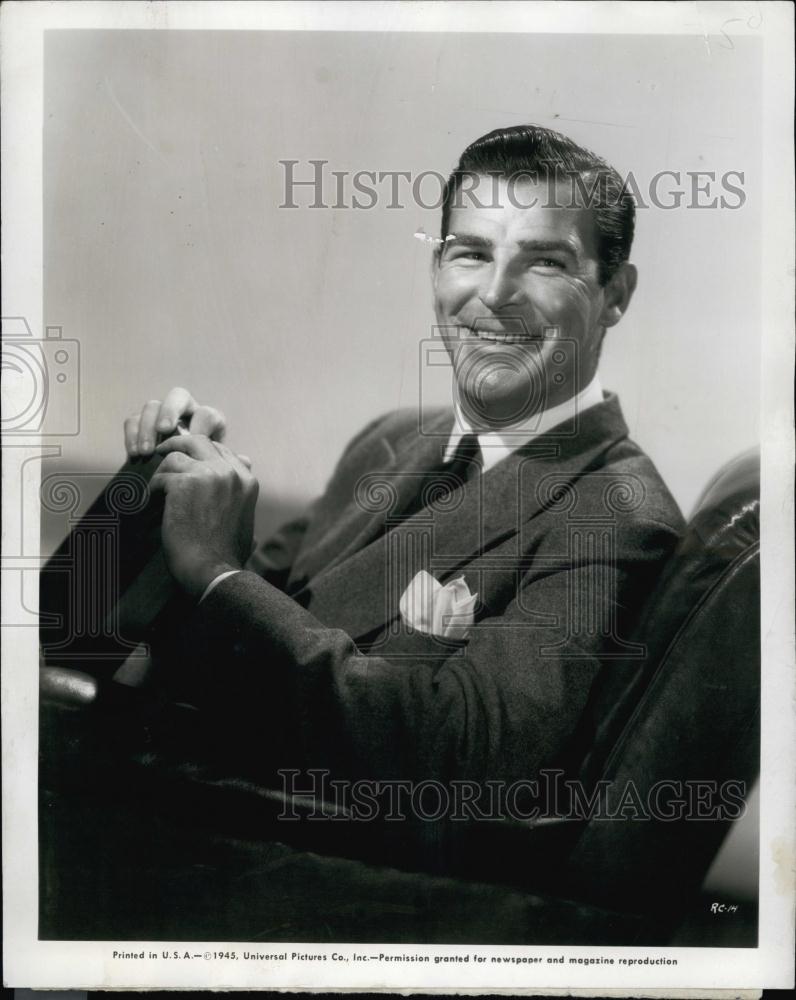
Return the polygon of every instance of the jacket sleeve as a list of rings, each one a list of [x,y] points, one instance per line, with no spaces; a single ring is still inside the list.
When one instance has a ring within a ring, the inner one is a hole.
[[[590,594],[619,607],[637,596],[676,541],[676,531],[662,524],[637,525],[612,566],[582,560],[557,571],[528,569],[512,601],[498,614],[484,616],[472,629],[469,639],[442,652],[438,641],[416,634],[399,657],[360,650],[346,633],[326,626],[290,598],[253,573],[243,572],[222,581],[195,611],[190,630],[192,651],[186,650],[187,699],[199,706],[225,707],[260,758],[263,776],[282,768],[324,768],[339,777],[387,779],[527,779],[564,748],[575,729],[600,666],[605,637],[572,617],[579,615],[578,595]],[[608,572],[615,574],[612,587],[594,586]]]

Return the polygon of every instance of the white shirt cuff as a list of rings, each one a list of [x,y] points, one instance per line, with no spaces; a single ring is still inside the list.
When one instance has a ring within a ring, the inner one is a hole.
[[[233,570],[226,571],[220,574],[212,580],[203,593],[198,603],[201,604],[217,585],[225,579],[241,571],[233,569]]]

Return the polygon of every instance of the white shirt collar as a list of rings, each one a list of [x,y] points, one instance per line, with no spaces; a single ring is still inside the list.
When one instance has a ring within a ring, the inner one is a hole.
[[[596,373],[590,384],[575,396],[532,417],[513,427],[499,430],[478,432],[476,436],[482,453],[482,470],[486,472],[507,456],[534,438],[571,419],[579,413],[603,401],[603,393],[599,377]],[[474,432],[457,404],[454,408],[454,426],[443,457],[444,464],[451,461],[463,436]]]

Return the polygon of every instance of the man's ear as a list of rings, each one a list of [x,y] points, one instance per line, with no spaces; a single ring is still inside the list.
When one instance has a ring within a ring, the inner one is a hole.
[[[624,262],[608,282],[604,290],[604,303],[600,318],[600,325],[607,327],[617,324],[624,314],[629,305],[636,287],[638,274],[636,267],[628,262]]]

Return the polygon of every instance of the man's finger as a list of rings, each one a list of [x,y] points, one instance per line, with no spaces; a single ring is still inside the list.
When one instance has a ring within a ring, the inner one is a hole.
[[[148,456],[153,452],[156,442],[156,431],[155,426],[161,406],[161,400],[150,400],[143,408],[140,416],[137,437],[138,452],[143,456]]]
[[[149,480],[149,488],[151,496],[160,493],[166,494],[177,484],[182,477],[173,473],[162,473],[158,472]]]
[[[157,474],[178,474],[193,471],[196,467],[196,460],[188,455],[178,451],[174,451],[167,455],[160,464],[157,470]]]
[[[251,468],[251,461],[245,456],[238,455],[221,442],[213,442],[214,446],[221,457],[226,461],[238,472],[250,472]]]
[[[151,493],[166,493],[185,480],[185,473],[197,470],[197,462],[187,455],[180,452],[171,452],[159,465],[157,471],[150,481],[149,486]]]
[[[161,406],[157,421],[157,431],[162,434],[175,431],[178,420],[182,417],[191,417],[196,410],[198,405],[188,390],[181,387],[174,387],[166,396]]]
[[[216,445],[203,435],[186,434],[179,436],[172,437],[161,443],[156,450],[158,454],[164,455],[180,452],[198,461],[218,461],[219,453],[216,449]]]
[[[201,405],[196,407],[190,422],[189,429],[192,434],[203,434],[212,439],[218,441],[222,441],[226,427],[226,421],[222,412],[209,406]]]
[[[140,419],[140,415],[136,414],[126,419],[124,425],[125,449],[130,456],[136,456],[138,453],[138,431]]]

